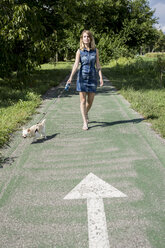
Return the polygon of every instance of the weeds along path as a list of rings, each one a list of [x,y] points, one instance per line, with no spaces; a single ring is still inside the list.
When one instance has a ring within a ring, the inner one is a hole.
[[[99,239],[100,247],[125,248],[143,247],[148,248],[154,247],[164,248],[164,207],[165,168],[164,141],[157,136],[143,120],[141,116],[130,108],[128,103],[115,89],[108,80],[104,77],[104,88],[98,88],[94,103],[89,116],[89,131],[82,131],[82,121],[79,106],[79,97],[75,90],[75,80],[70,90],[58,97],[64,86],[64,82],[55,90],[50,91],[43,102],[40,111],[27,126],[31,126],[43,117],[43,113],[46,113],[46,126],[47,140],[40,139],[36,142],[21,139],[21,131],[17,133],[14,140],[4,152],[8,162],[0,170],[0,247],[6,248],[15,247],[31,248],[32,247],[80,248],[95,247],[94,242]]]

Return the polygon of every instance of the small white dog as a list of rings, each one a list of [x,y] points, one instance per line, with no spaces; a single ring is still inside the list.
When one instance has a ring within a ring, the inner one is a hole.
[[[33,141],[37,141],[35,140],[40,137],[44,137],[46,140],[45,127],[45,121],[46,119],[43,120],[43,121],[37,124],[32,126],[33,127],[27,128],[28,129],[23,128],[22,135],[24,138],[29,137],[34,137]]]

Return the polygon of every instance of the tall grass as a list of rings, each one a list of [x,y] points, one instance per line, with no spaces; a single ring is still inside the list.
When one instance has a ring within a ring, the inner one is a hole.
[[[134,59],[119,58],[121,59],[117,60],[113,60],[109,65],[104,66],[103,73],[109,78],[112,83],[120,92],[131,104],[132,108],[139,112],[146,118],[148,122],[152,123],[152,127],[163,137],[165,137],[165,88],[161,86],[165,86],[165,75],[163,76],[162,81],[162,85],[160,85],[158,62],[157,58],[145,57],[138,57]]]
[[[17,87],[17,85],[10,85],[1,79],[0,82],[0,147],[2,147],[10,138],[11,133],[16,130],[30,118],[31,118],[31,115],[35,113],[38,106],[41,104],[42,100],[41,96],[49,89],[54,86],[57,86],[65,77],[65,76],[69,74],[71,67],[71,63],[64,63],[62,62],[55,65],[51,64],[45,64],[40,67],[42,68],[37,68],[33,74],[29,78],[28,76],[29,81],[24,88]]]

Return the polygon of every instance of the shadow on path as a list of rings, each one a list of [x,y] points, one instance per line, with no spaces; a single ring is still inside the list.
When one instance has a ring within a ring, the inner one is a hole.
[[[89,128],[89,129],[97,127],[105,127],[121,124],[131,123],[135,124],[139,123],[145,120],[144,118],[141,118],[137,119],[127,120],[123,120],[112,122],[103,122],[93,121],[88,123],[95,124],[95,123],[97,124],[90,127]]]
[[[43,143],[54,138],[61,133],[57,133],[55,134],[49,136],[48,135],[46,139],[42,138],[44,139],[39,139],[37,140],[32,142],[31,144],[42,143]]]

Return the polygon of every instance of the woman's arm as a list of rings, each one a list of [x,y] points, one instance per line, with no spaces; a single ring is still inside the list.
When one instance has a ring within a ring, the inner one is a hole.
[[[96,50],[96,67],[97,67],[100,79],[100,86],[103,86],[103,79],[102,75],[101,68],[99,60],[99,52],[97,48]]]
[[[71,83],[72,79],[78,68],[80,60],[80,50],[78,49],[76,53],[75,63],[74,63],[71,74],[67,82],[67,83]]]

